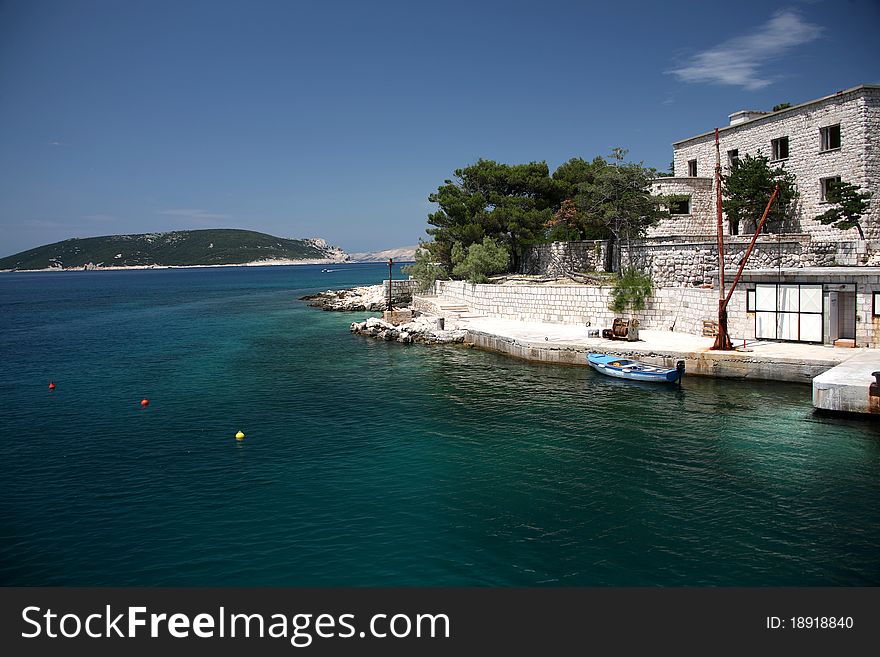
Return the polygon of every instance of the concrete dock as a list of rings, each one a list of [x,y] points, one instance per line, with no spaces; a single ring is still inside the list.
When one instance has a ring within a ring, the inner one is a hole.
[[[876,371],[880,372],[880,350],[865,350],[860,353],[814,378],[813,383],[813,404],[815,408],[829,411],[870,414],[880,414],[880,395],[871,395],[871,384],[876,381],[872,373]]]
[[[687,374],[726,378],[796,382],[813,385],[813,404],[818,409],[860,413],[880,413],[880,399],[869,395],[873,371],[880,371],[880,350],[799,343],[749,340],[746,344],[733,338],[735,351],[712,351],[713,338],[662,330],[641,330],[637,343],[593,337],[597,328],[580,324],[564,324],[518,321],[476,314],[466,306],[438,297],[417,297],[415,307],[422,312],[445,317],[446,329],[463,329],[467,331],[466,341],[476,347],[531,361],[586,366],[588,353],[595,352],[630,358],[673,368],[678,360],[685,360]]]
[[[667,331],[640,331],[640,341],[634,342],[588,337],[588,326],[546,324],[464,316],[446,324],[468,329],[467,341],[477,347],[532,361],[585,366],[587,353],[596,352],[631,358],[672,368],[678,360],[685,360],[687,374],[725,378],[785,381],[809,384],[815,377],[849,359],[862,350],[801,344],[750,341],[744,350],[720,352],[711,350],[714,339]]]

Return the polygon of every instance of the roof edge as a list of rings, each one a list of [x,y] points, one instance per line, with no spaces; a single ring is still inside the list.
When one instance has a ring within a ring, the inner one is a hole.
[[[836,92],[813,100],[808,101],[774,112],[770,112],[765,115],[748,120],[735,125],[730,125],[718,128],[719,133],[751,124],[755,122],[767,120],[771,118],[785,113],[794,111],[813,104],[824,102],[844,95],[851,94],[864,90],[880,90],[880,85],[868,84],[864,84]],[[714,129],[697,135],[672,142],[673,146],[690,141],[708,136],[713,135],[715,130]]]

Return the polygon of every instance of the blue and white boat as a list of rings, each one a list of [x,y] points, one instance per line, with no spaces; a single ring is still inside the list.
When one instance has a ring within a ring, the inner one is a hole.
[[[683,360],[678,361],[675,368],[667,368],[624,358],[597,353],[589,353],[587,358],[590,365],[599,372],[609,376],[631,380],[667,383],[680,383],[685,371],[685,364]]]

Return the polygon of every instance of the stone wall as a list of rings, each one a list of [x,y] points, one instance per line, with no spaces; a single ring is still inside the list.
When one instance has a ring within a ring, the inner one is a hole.
[[[650,272],[654,285],[658,287],[711,285],[718,274],[717,245],[716,240],[697,235],[691,236],[647,239],[621,245],[621,261],[624,266],[631,262],[636,266]],[[805,267],[880,265],[880,242],[855,240],[846,242],[818,239],[808,234],[760,235],[748,263],[748,269],[798,268]],[[582,241],[578,242],[557,242],[532,246],[524,253],[522,273],[559,276],[568,271],[605,271],[604,263],[609,249],[607,242]],[[725,236],[725,269],[736,271],[751,241],[751,236]]]
[[[655,226],[648,229],[647,237],[679,235],[691,235],[714,236],[717,230],[715,200],[713,193],[714,182],[713,178],[663,177],[654,180],[651,187],[652,193],[656,195],[677,195],[690,197],[690,213],[681,215],[674,215],[662,220]]]
[[[876,348],[880,348],[880,316],[877,317],[873,316],[873,290],[880,290],[880,280],[873,287],[868,289],[866,293],[856,295],[857,316],[856,333],[856,343],[860,346],[866,346]]]
[[[563,276],[570,272],[597,272],[606,271],[606,264],[608,257],[608,242],[603,240],[594,241],[578,241],[545,243],[531,246],[525,253],[520,266],[520,273],[557,276]]]
[[[530,285],[476,285],[461,281],[436,281],[436,293],[451,302],[466,305],[474,314],[519,321],[570,324],[588,324],[597,328],[610,327],[615,317],[621,316],[638,318],[645,329],[667,330],[701,335],[704,320],[717,319],[718,291],[712,289],[690,288],[656,288],[644,310],[617,314],[608,309],[611,288],[579,285],[560,286]],[[731,316],[738,310],[744,315],[745,293],[739,303],[731,302]],[[731,330],[737,329],[737,336],[747,328],[734,323],[731,317]]]
[[[622,263],[629,263],[629,251],[632,250],[632,263],[650,274],[654,285],[659,287],[711,285],[717,277],[718,263],[718,250],[716,241],[658,240],[645,240],[631,245],[630,249],[622,245]],[[763,269],[785,267],[828,266],[835,264],[836,248],[834,244],[818,245],[813,248],[809,236],[801,235],[759,236],[748,263],[748,269]],[[749,245],[751,238],[728,236],[725,240],[725,269],[736,271]]]
[[[476,285],[461,281],[436,281],[435,290],[446,302],[467,306],[473,314],[517,321],[571,324],[584,324],[598,328],[610,327],[615,317],[638,318],[645,330],[668,330],[697,335],[702,335],[704,321],[717,321],[719,291],[712,288],[675,287],[655,288],[644,310],[614,313],[608,309],[611,288],[579,285]],[[874,275],[858,285],[856,339],[859,346],[880,347],[880,317],[873,317],[872,290],[880,290],[880,275]],[[755,339],[755,313],[746,313],[746,291],[756,286],[753,282],[739,285],[728,306],[728,329],[733,340]],[[424,312],[436,312],[436,304],[425,301]]]
[[[399,280],[393,280],[392,291],[392,301],[395,303],[406,303],[410,301],[414,293],[418,292],[418,285],[417,281],[409,279],[403,279]],[[388,279],[384,279],[382,283],[385,297],[387,298],[388,288]]]
[[[844,231],[821,224],[813,219],[829,207],[820,200],[820,180],[827,177],[838,176],[867,190],[874,191],[880,178],[880,87],[861,87],[816,101],[767,115],[738,125],[721,128],[719,134],[722,167],[728,168],[728,150],[737,149],[740,156],[761,154],[772,158],[771,141],[781,137],[789,138],[789,158],[773,162],[774,166],[782,166],[796,176],[800,196],[796,210],[797,220],[793,230],[810,233],[830,241],[845,241],[857,238],[856,230]],[[674,170],[679,173],[687,173],[689,160],[697,160],[697,175],[701,177],[713,176],[715,162],[714,133],[707,133],[674,143]],[[880,240],[880,194],[875,193],[868,214],[861,220],[868,238]],[[820,128],[840,124],[841,148],[821,152]],[[714,218],[707,215],[706,222],[713,224]]]

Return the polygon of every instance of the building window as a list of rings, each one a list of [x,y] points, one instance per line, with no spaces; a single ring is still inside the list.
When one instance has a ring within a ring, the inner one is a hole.
[[[873,294],[873,316],[877,317],[880,316],[880,291],[874,291]]]
[[[731,169],[735,163],[739,161],[739,154],[738,149],[732,149],[727,151],[728,165]]]
[[[670,203],[669,210],[671,215],[689,215],[691,212],[691,201],[690,197],[684,197],[686,198],[671,201]]]
[[[697,177],[697,160],[693,159],[688,161],[688,177]]]
[[[824,335],[823,324],[823,286],[812,284],[760,284],[756,284],[755,304],[755,335],[757,339],[765,339],[822,343]]]
[[[755,312],[756,306],[756,289],[746,290],[746,312],[751,313]]]
[[[789,137],[780,137],[782,138],[775,139],[771,141],[771,146],[772,160],[778,160],[787,159],[789,156]]]
[[[841,176],[835,176],[820,179],[820,202],[824,203],[827,202],[827,197],[828,193],[833,186],[841,181]]]
[[[841,143],[840,124],[820,128],[820,151],[826,151],[840,149]]]

